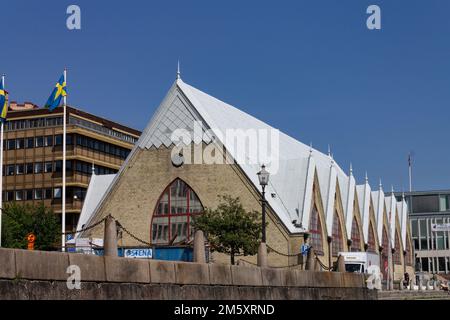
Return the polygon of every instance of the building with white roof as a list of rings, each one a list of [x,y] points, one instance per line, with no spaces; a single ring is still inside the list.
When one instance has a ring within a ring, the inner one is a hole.
[[[400,259],[395,267],[397,279],[407,270],[405,255],[411,245],[407,220],[397,208],[407,204],[397,202],[393,196],[385,195],[381,187],[373,192],[367,179],[360,185],[356,182],[351,167],[347,174],[333,158],[330,152],[325,154],[279,131],[250,115],[187,84],[178,76],[153,116],[130,154],[105,191],[95,195],[96,200],[86,210],[86,225],[91,225],[110,213],[138,237],[155,245],[166,245],[170,243],[188,243],[192,235],[190,220],[192,215],[201,213],[204,207],[214,208],[218,203],[217,195],[226,194],[240,198],[247,210],[260,210],[261,189],[257,175],[263,162],[271,174],[266,191],[268,207],[268,227],[267,244],[269,248],[268,265],[279,266],[295,265],[301,245],[306,241],[312,245],[323,265],[331,265],[341,251],[371,251],[387,257],[388,247],[395,251]],[[243,149],[228,136],[229,132],[244,134],[247,144]],[[401,235],[398,246],[384,238],[392,233]],[[217,262],[227,262],[228,258],[221,254],[214,253],[211,259]],[[83,236],[103,233],[101,226],[86,232]],[[124,235],[123,241],[128,245],[138,245],[133,238]],[[393,210],[394,221],[401,221],[392,225],[394,229],[389,230],[389,214]],[[256,141],[259,148],[256,153],[251,147],[251,143]],[[257,262],[255,257],[243,257],[249,263]],[[261,147],[262,137],[268,137],[266,147]]]

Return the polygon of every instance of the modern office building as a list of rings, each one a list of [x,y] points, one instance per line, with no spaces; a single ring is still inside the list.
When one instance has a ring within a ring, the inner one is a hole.
[[[416,255],[416,267],[422,271],[433,273],[450,273],[450,233],[445,224],[450,224],[450,190],[440,190],[438,191],[421,191],[405,193],[405,198],[408,204],[408,213],[410,218],[412,237]],[[402,195],[397,193],[396,196],[399,200]]]
[[[7,202],[34,203],[43,202],[57,213],[62,213],[62,175],[63,107],[58,108],[51,112],[47,109],[39,108],[31,103],[19,104],[11,102],[7,121],[5,125],[4,143],[3,182],[3,200]],[[71,107],[67,107],[66,200],[66,230],[73,230],[76,226],[93,168],[98,175],[116,173],[127,156],[140,135],[139,131]]]

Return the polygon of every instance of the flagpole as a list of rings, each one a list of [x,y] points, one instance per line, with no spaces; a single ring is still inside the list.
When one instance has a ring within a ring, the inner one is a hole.
[[[3,145],[4,129],[4,125],[3,121],[1,121],[0,128],[0,247],[2,247],[2,241],[1,243],[2,233],[2,224],[3,204],[3,152]],[[5,76],[3,73],[2,78],[3,87],[5,90]],[[5,100],[6,98],[6,93],[5,95]]]
[[[66,113],[67,99],[67,95],[62,96],[64,100],[63,107],[64,110],[63,115],[63,153],[62,176],[62,252],[66,251],[65,246],[66,237],[65,233],[66,229],[65,230],[66,222]],[[64,82],[67,87],[67,70],[65,67],[64,72]]]
[[[410,152],[408,157],[409,171],[409,191],[412,192],[412,156]]]

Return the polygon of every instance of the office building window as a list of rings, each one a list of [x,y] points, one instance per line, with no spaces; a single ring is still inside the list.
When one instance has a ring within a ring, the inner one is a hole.
[[[71,171],[73,170],[72,165],[72,160],[66,160],[66,173],[67,171]]]
[[[16,145],[16,140],[14,139],[11,139],[7,140],[7,149],[10,150],[14,150]]]
[[[44,145],[47,147],[53,146],[53,136],[45,136],[44,141]]]
[[[94,150],[125,159],[128,155],[130,151],[127,149],[94,139],[85,136],[77,135],[76,138],[76,144],[79,146]]]
[[[49,173],[53,172],[53,162],[45,162],[44,167],[44,169],[45,173]]]
[[[23,191],[21,190],[17,191],[15,191],[15,200],[18,201],[22,201],[23,199]]]
[[[421,238],[420,241],[420,250],[428,250],[428,242],[426,238]]]
[[[35,189],[34,192],[34,199],[37,200],[42,200],[42,189]]]
[[[13,165],[7,165],[6,170],[6,174],[7,176],[11,176],[14,175],[15,166]]]
[[[62,172],[62,160],[57,160],[56,162],[55,160],[54,168],[55,172]]]
[[[42,162],[38,162],[34,164],[34,168],[35,168],[34,172],[37,173],[42,173],[43,171],[43,166]]]
[[[27,189],[29,190],[25,190],[25,200],[33,200],[33,190],[31,189]]]
[[[33,148],[34,146],[34,138],[32,137],[28,137],[30,138],[26,138],[25,143],[25,147],[28,148]]]
[[[17,164],[16,167],[16,175],[20,175],[24,174],[24,164]]]
[[[419,196],[414,196],[412,200],[412,206],[413,212],[435,212],[439,211],[439,196],[437,195],[421,195]]]
[[[440,195],[439,200],[440,211],[449,211],[450,209],[450,195]]]
[[[60,188],[54,188],[53,198],[54,197],[56,199],[61,199],[62,195],[62,189]]]
[[[27,163],[25,166],[26,174],[32,174],[33,172],[33,163]]]
[[[35,147],[43,147],[44,145],[44,138],[41,136],[37,137],[35,137]]]
[[[440,231],[438,232],[434,232],[436,241],[436,249],[439,250],[443,250],[447,249],[445,247],[444,232]]]
[[[418,220],[416,219],[410,219],[412,234],[414,237],[418,236]]]
[[[63,135],[55,135],[55,145],[58,146],[62,145],[63,141]]]
[[[414,243],[414,246],[415,250],[420,250],[419,243],[419,239],[415,239],[417,238],[413,239]]]
[[[14,199],[14,192],[12,191],[7,191],[6,194],[6,201],[13,201]]]
[[[20,138],[16,140],[16,149],[23,149],[25,146],[25,142],[23,138]]]
[[[51,199],[52,197],[52,190],[51,188],[47,188],[45,189],[44,190],[44,194],[43,192],[44,199]]]

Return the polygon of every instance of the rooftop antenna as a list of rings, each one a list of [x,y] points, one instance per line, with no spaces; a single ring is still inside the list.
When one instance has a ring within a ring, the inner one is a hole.
[[[177,79],[181,79],[180,66],[180,62],[178,58],[177,69]]]

